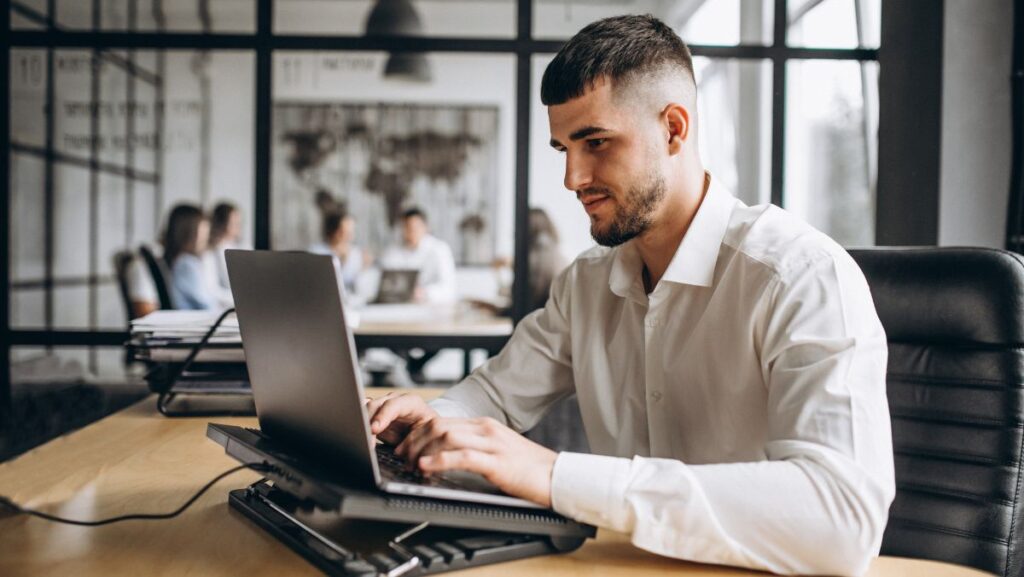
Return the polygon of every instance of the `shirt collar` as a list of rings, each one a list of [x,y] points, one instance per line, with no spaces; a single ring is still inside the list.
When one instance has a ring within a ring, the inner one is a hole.
[[[700,286],[711,286],[722,242],[727,230],[736,199],[724,188],[717,184],[708,172],[709,188],[695,216],[662,278],[670,282]]]
[[[663,281],[700,286],[711,286],[721,244],[726,232],[736,200],[726,189],[717,184],[708,172],[709,186],[695,216],[662,278]],[[617,248],[610,273],[609,286],[612,292],[621,297],[627,297],[640,281],[642,262],[635,244],[631,241]]]

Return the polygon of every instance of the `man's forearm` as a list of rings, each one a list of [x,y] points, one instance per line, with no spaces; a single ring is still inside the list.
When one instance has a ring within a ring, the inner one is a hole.
[[[853,468],[838,473],[829,466],[798,460],[692,466],[671,459],[620,458],[564,453],[556,460],[552,478],[552,502],[554,510],[575,519],[629,534],[635,546],[663,555],[700,562],[741,566],[787,574],[827,574],[853,576],[861,574],[878,550],[892,493]]]

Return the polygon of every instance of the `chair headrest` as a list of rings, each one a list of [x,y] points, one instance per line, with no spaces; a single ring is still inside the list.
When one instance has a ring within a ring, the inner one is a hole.
[[[1012,252],[976,247],[956,248],[928,247],[924,248],[886,248],[849,250],[850,254],[860,266],[871,289],[876,308],[890,342],[927,342],[971,345],[1024,346],[1024,258]]]

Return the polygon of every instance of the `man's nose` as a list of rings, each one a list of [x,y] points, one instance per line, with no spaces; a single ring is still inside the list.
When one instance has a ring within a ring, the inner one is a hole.
[[[564,186],[571,191],[578,191],[583,189],[592,183],[592,170],[589,162],[567,152],[564,182]]]

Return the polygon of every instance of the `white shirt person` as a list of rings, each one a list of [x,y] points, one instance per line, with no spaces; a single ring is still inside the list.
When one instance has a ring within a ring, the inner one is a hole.
[[[704,171],[697,144],[697,94],[689,50],[668,26],[651,16],[628,15],[596,21],[572,38],[548,65],[541,86],[541,99],[548,107],[551,146],[565,156],[565,188],[573,191],[590,218],[592,236],[602,246],[582,254],[555,282],[545,308],[522,319],[503,351],[429,407],[409,394],[368,402],[372,432],[388,442],[400,441],[395,452],[428,473],[458,468],[479,473],[508,493],[528,499],[579,520],[627,533],[636,546],[667,556],[788,573],[855,576],[863,572],[879,549],[895,489],[890,425],[885,387],[887,344],[865,280],[855,263],[834,241],[776,206],[745,207]],[[554,401],[576,392],[592,455],[554,452],[522,436]]]
[[[673,557],[786,572],[819,573],[822,553],[834,560],[833,573],[862,562],[863,550],[877,550],[881,535],[872,531],[848,533],[843,515],[863,516],[864,527],[881,526],[894,490],[890,426],[885,394],[886,339],[861,272],[841,247],[786,212],[770,205],[747,207],[713,182],[661,282],[649,296],[644,291],[639,257],[631,241],[614,248],[597,247],[581,255],[555,282],[547,307],[525,318],[503,352],[430,405],[440,414],[452,417],[488,416],[520,432],[532,429],[551,403],[576,392],[592,455],[561,453],[553,468],[551,506],[566,516],[632,535],[634,545]],[[802,516],[800,534],[786,528]]]
[[[419,209],[413,208],[406,211],[402,217],[402,242],[389,248],[380,258],[380,268],[385,269],[414,269],[419,271],[417,278],[417,287],[414,299],[419,302],[438,304],[454,303],[457,297],[455,262],[450,247],[443,241],[429,234],[425,214]]]

